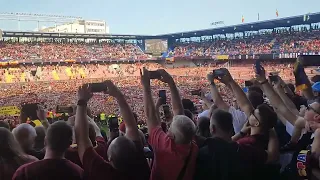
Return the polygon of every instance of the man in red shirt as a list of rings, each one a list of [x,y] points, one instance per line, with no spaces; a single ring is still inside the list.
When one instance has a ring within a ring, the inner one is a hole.
[[[198,148],[192,140],[195,134],[195,125],[192,120],[184,115],[184,111],[178,90],[171,76],[165,70],[157,70],[158,75],[158,79],[168,84],[170,88],[171,92],[172,104],[174,117],[167,135],[161,127],[161,121],[159,116],[159,112],[157,112],[155,107],[151,92],[150,83],[150,76],[149,71],[143,68],[143,75],[141,71],[141,77],[144,93],[144,105],[147,118],[147,122],[149,133],[149,142],[153,149],[155,156],[150,179],[154,180],[158,179],[173,180],[192,180],[195,168],[195,163],[198,151]]]
[[[45,141],[47,146],[46,147],[46,152],[45,156],[43,160],[38,161],[21,166],[15,173],[13,176],[13,180],[33,180],[37,179],[46,180],[46,179],[51,180],[55,179],[58,180],[66,179],[71,180],[79,180],[83,179],[84,175],[83,170],[79,166],[64,158],[64,154],[67,149],[72,143],[72,128],[63,121],[59,121],[50,125],[48,129]]]
[[[86,117],[87,103],[92,96],[90,85],[84,85],[79,88],[78,96],[79,100],[77,104],[77,108],[75,124],[75,131],[79,156],[86,174],[90,180],[110,179],[125,180],[130,179],[145,180],[149,180],[150,171],[145,157],[143,153],[143,147],[140,138],[136,122],[132,112],[123,95],[115,85],[110,81],[106,81],[105,83],[108,94],[116,98],[120,107],[120,112],[126,125],[126,132],[125,137],[119,137],[112,141],[108,149],[108,159],[110,163],[106,162],[93,148],[92,143],[89,138],[89,123]]]

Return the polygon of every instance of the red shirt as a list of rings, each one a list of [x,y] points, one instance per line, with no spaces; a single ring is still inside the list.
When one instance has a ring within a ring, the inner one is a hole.
[[[257,148],[267,149],[268,145],[268,141],[269,141],[267,136],[258,134],[259,135],[252,135],[244,137],[238,140],[237,143],[240,144],[251,145]]]
[[[29,162],[37,161],[38,159],[32,156],[28,155],[26,155],[24,161],[25,159],[24,163],[22,162],[19,164],[15,162],[6,160],[6,162],[5,164],[1,164],[0,162],[0,180],[11,180],[13,175],[15,172],[19,167],[20,166],[24,164],[31,163]]]
[[[98,154],[93,148],[92,146],[85,151],[83,158],[83,167],[86,173],[89,180],[99,180],[103,179],[114,180],[149,180],[149,168],[145,157],[142,150],[140,153],[141,154],[137,154],[136,165],[131,167],[132,168],[131,172],[125,173],[124,172],[120,172],[113,168],[113,166],[107,162],[100,156]]]
[[[81,162],[78,154],[77,147],[71,148],[73,147],[69,147],[65,154],[65,158],[78,165],[81,167],[82,167],[82,163]],[[93,149],[104,159],[107,159],[107,146],[103,138],[103,137],[98,136],[100,137],[96,137],[97,146]]]
[[[154,161],[153,165],[150,180],[176,180],[179,174],[185,163],[185,161],[190,151],[190,145],[179,145],[175,144],[174,140],[169,137],[162,129],[160,126],[151,130],[151,134],[149,136],[149,142],[153,149],[154,153]],[[193,179],[198,151],[198,148],[194,141],[191,145],[192,153],[190,159],[185,172],[183,180],[191,180]]]
[[[84,171],[77,165],[66,159],[46,159],[42,160],[27,164],[24,165],[19,168],[18,169],[13,176],[12,180],[67,180],[80,180],[84,179]]]

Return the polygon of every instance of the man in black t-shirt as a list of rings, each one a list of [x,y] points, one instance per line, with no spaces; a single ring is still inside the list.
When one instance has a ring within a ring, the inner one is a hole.
[[[196,180],[209,179],[221,180],[244,179],[254,179],[261,178],[254,175],[259,173],[259,169],[255,167],[260,167],[269,161],[269,157],[272,152],[265,151],[263,149],[248,145],[238,144],[232,141],[233,129],[232,119],[232,115],[228,112],[218,109],[212,113],[210,121],[210,130],[213,138],[208,138],[205,143],[205,146],[199,150],[196,167],[195,178]]]

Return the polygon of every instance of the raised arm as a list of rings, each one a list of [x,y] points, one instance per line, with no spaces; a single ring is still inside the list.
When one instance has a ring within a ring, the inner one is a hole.
[[[92,144],[89,138],[89,122],[87,118],[87,104],[91,97],[92,97],[92,93],[90,91],[88,84],[86,84],[79,88],[78,95],[78,100],[76,113],[75,122],[75,132],[78,149],[78,153],[81,161],[83,164],[83,156],[86,150],[90,147],[92,147]]]
[[[110,81],[105,81],[108,90],[108,94],[116,98],[118,102],[120,108],[120,112],[124,122],[126,126],[126,137],[133,141],[140,141],[140,138],[137,126],[137,122],[135,121],[133,113],[130,107],[126,101],[124,96],[116,86]]]
[[[37,115],[37,116],[41,122],[44,128],[47,130],[50,125],[46,117],[47,110],[46,112],[43,107],[39,105],[38,104]]]
[[[287,94],[286,96],[284,89],[286,85],[281,79],[282,78],[278,77],[279,79],[279,83],[278,81],[274,87],[276,88],[274,88],[284,103],[291,112],[297,116],[298,114],[299,116],[299,111],[296,107],[294,103],[292,101],[288,96]]]
[[[218,77],[218,79],[221,79],[221,82],[226,83],[230,86],[236,98],[238,104],[241,110],[244,111],[248,118],[254,110],[254,109],[251,103],[243,91],[240,87],[234,80],[227,69],[223,68],[224,72],[224,74],[222,77]]]
[[[161,77],[161,79],[158,79],[168,84],[171,92],[171,97],[173,113],[174,117],[176,115],[184,115],[184,110],[181,99],[178,89],[171,75],[167,73],[164,69],[158,69],[160,70],[156,70],[160,73]]]
[[[294,124],[297,118],[297,116],[290,111],[281,99],[280,97],[275,91],[266,78],[265,74],[265,70],[262,68],[260,72],[261,72],[260,74],[256,74],[257,79],[260,83],[264,92],[264,93],[268,98],[272,106],[286,119],[292,124]]]
[[[211,73],[207,75],[207,78],[210,84],[210,87],[211,95],[213,99],[214,104],[219,108],[227,111],[229,110],[229,105],[226,103],[225,103],[218,90],[218,88],[217,88],[215,83],[214,82],[214,77],[212,73]]]
[[[159,114],[156,110],[154,102],[152,96],[150,84],[150,80],[149,71],[144,68],[143,69],[143,74],[140,69],[141,81],[141,83],[143,88],[143,92],[144,108],[147,119],[147,124],[149,132],[149,134],[152,129],[161,125],[161,120],[160,122]]]

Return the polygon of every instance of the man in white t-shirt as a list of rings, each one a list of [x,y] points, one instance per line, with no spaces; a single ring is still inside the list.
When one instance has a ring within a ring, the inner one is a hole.
[[[214,82],[214,79],[213,74],[208,74],[207,78],[210,83],[211,94],[206,96],[206,100],[205,98],[204,101],[205,103],[207,100],[211,101],[207,98],[210,97],[211,97],[215,105],[220,109],[226,110],[227,111],[232,114],[233,120],[233,124],[235,133],[239,133],[243,126],[246,122],[247,121],[247,117],[244,112],[233,107],[224,102]],[[198,118],[205,116],[209,118],[210,114],[209,110],[206,110],[198,115]]]

